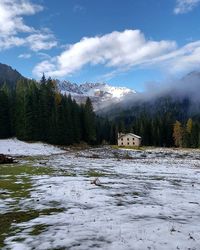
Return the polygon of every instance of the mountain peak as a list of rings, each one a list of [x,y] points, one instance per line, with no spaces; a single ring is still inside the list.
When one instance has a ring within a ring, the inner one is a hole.
[[[87,82],[79,85],[75,83],[72,83],[68,81],[61,81],[57,80],[58,87],[63,94],[70,94],[76,101],[80,103],[85,101],[87,97],[90,97],[96,110],[100,108],[104,107],[112,103],[117,103],[121,101],[129,95],[134,94],[137,92],[135,91],[125,87],[115,87],[110,85],[106,83],[95,83]]]

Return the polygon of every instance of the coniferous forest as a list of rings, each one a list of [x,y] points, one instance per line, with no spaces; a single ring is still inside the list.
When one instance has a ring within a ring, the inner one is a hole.
[[[199,103],[193,103],[190,98],[184,98],[180,99],[167,96],[163,96],[148,102],[143,101],[133,104],[131,108],[127,108],[120,111],[120,108],[116,108],[104,115],[98,116],[94,113],[91,101],[88,97],[85,104],[78,104],[70,96],[62,95],[57,88],[56,82],[50,78],[46,79],[44,75],[39,83],[33,80],[22,78],[12,85],[4,83],[0,88],[0,138],[16,137],[21,140],[30,141],[44,141],[52,144],[67,145],[78,144],[84,142],[93,145],[98,145],[103,143],[116,144],[118,132],[131,132],[141,136],[143,145],[151,146],[172,147],[190,147],[195,148],[200,147],[200,107]]]
[[[130,108],[125,109],[113,117],[117,126],[119,131],[126,132],[133,132],[137,134],[142,136],[142,144],[150,146],[171,147],[190,147],[195,148],[200,147],[200,106],[199,102],[195,103],[191,100],[191,97],[180,98],[169,96],[163,96],[154,100],[148,101],[141,101],[140,103],[136,103]]]
[[[93,111],[92,103],[88,97],[85,104],[78,105],[70,96],[62,95],[57,89],[55,81],[49,78],[47,81],[44,75],[39,83],[33,80],[24,79],[18,80],[16,84],[12,86],[5,84],[2,85],[0,89],[0,138],[16,137],[21,140],[30,141],[41,141],[61,145],[69,145],[84,142],[91,144],[100,144],[105,141],[109,143],[114,143],[116,134],[112,134],[115,130],[110,122],[105,119],[97,117]]]

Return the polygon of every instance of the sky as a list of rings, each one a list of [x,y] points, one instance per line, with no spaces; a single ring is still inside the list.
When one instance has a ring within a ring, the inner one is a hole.
[[[105,82],[115,86],[124,86],[142,92],[149,83],[167,82],[167,79],[174,79],[179,78],[192,71],[200,69],[200,0],[0,0],[0,62],[7,64],[18,70],[21,74],[29,78],[40,79],[42,74],[58,79],[63,79],[78,83],[89,82]]]

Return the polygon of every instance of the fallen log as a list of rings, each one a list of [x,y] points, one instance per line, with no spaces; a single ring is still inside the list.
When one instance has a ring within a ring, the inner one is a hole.
[[[11,157],[9,157],[3,154],[0,154],[0,164],[3,164],[14,163],[14,159]]]

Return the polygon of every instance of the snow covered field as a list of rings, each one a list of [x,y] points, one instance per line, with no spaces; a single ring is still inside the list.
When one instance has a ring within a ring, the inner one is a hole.
[[[57,147],[42,143],[29,143],[21,141],[15,138],[13,139],[0,139],[0,154],[16,155],[14,156],[19,155],[31,156],[40,155],[48,155],[61,153],[65,151],[63,151]]]
[[[5,165],[0,166],[0,222],[1,228],[0,247],[4,250],[38,250],[79,249],[83,250],[92,249],[159,249],[182,249],[200,250],[200,150],[194,150],[152,149],[141,151],[120,150],[107,147],[78,151],[70,150],[63,154],[28,158],[24,157],[19,157],[19,163],[11,166]],[[96,186],[90,182],[98,177],[102,186]]]

